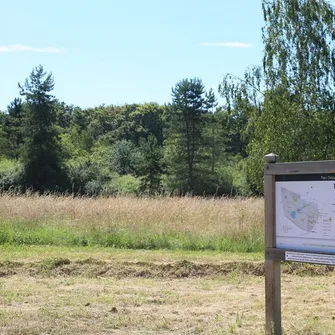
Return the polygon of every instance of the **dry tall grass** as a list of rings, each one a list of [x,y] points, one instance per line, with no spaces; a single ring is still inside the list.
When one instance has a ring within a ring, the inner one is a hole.
[[[205,236],[212,236],[218,234],[247,234],[251,229],[263,232],[263,200],[259,198],[232,198],[210,199],[186,197],[180,198],[176,197],[144,198],[123,197],[111,198],[82,198],[60,197],[51,195],[45,196],[30,195],[22,196],[3,194],[0,198],[0,222],[17,222],[30,224],[63,226],[84,229],[97,229],[108,230],[112,228],[142,230],[148,229],[163,233],[169,232],[188,233]]]

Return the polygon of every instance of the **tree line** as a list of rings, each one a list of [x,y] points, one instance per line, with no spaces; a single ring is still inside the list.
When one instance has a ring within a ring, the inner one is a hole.
[[[218,107],[213,90],[207,91],[199,78],[181,80],[172,90],[172,102],[166,106],[155,103],[134,104],[119,106],[101,106],[84,109],[58,101],[51,93],[54,87],[54,79],[51,73],[47,74],[40,64],[31,73],[23,85],[19,84],[21,98],[15,98],[1,116],[0,146],[2,155],[1,166],[1,187],[5,190],[12,188],[24,191],[28,189],[41,192],[52,191],[94,195],[101,194],[107,195],[131,193],[138,194],[158,194],[166,192],[176,194],[229,194],[233,192],[233,183],[226,178],[227,168],[233,155],[227,131],[228,123],[228,114]]]
[[[0,188],[4,190],[54,192],[95,195],[135,194],[252,195],[263,194],[263,156],[270,152],[278,153],[283,161],[322,160],[335,158],[335,100],[334,96],[335,70],[335,39],[334,10],[327,1],[299,0],[263,0],[264,25],[262,31],[264,49],[263,64],[246,69],[243,79],[230,74],[225,75],[216,94],[212,89],[207,92],[201,78],[188,78],[180,80],[172,89],[170,103],[163,105],[154,103],[101,106],[83,109],[60,101],[51,94],[55,83],[51,73],[47,73],[41,65],[37,66],[23,84],[19,84],[19,94],[0,115]],[[217,100],[219,96],[225,101],[220,106]]]

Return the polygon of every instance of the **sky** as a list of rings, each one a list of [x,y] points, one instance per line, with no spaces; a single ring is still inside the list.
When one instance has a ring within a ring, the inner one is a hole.
[[[261,29],[263,22],[261,0],[94,0],[59,0],[55,1],[35,0],[0,0],[1,14],[0,33],[0,110],[5,111],[6,107],[14,98],[19,96],[18,82],[23,83],[34,67],[41,64],[47,72],[52,72],[55,82],[54,95],[61,101],[84,108],[102,105],[151,102],[166,103],[171,102],[171,88],[179,81],[185,78],[201,78],[207,89],[211,87],[216,91],[223,76],[228,72],[241,77],[248,66],[261,64],[263,47],[261,36]]]

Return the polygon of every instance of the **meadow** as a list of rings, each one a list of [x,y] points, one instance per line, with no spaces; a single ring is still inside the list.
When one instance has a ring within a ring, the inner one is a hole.
[[[29,335],[52,334],[62,335],[97,334],[224,334],[257,335],[264,334],[264,305],[263,200],[258,198],[214,199],[192,198],[81,198],[28,195],[22,196],[3,194],[0,198],[0,335]],[[282,263],[282,310],[284,335],[329,335],[335,332],[335,297],[332,293],[335,277],[332,267],[291,263]]]
[[[264,243],[263,236],[263,201],[258,198],[231,199],[227,198],[215,199],[208,199],[187,197],[181,198],[135,198],[127,197],[105,198],[80,198],[30,195],[22,196],[5,194],[0,197],[0,244],[25,245],[86,246],[98,246],[131,249],[204,250],[240,252],[262,252]]]

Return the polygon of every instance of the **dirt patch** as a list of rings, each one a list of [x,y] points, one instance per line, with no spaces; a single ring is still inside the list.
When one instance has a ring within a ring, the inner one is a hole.
[[[53,258],[32,262],[0,262],[0,277],[6,277],[15,275],[36,276],[48,276],[52,277],[59,276],[80,276],[92,278],[97,277],[106,277],[123,278],[128,277],[151,278],[213,278],[223,276],[230,274],[264,276],[264,262],[250,261],[233,261],[217,263],[201,263],[186,261],[186,260],[175,262],[164,262],[160,263],[154,262],[123,262],[103,261],[91,258],[82,260],[72,261],[68,259],[58,258]],[[334,266],[325,266],[297,263],[282,263],[282,273],[292,274],[302,276],[320,276],[327,275],[334,272]]]

